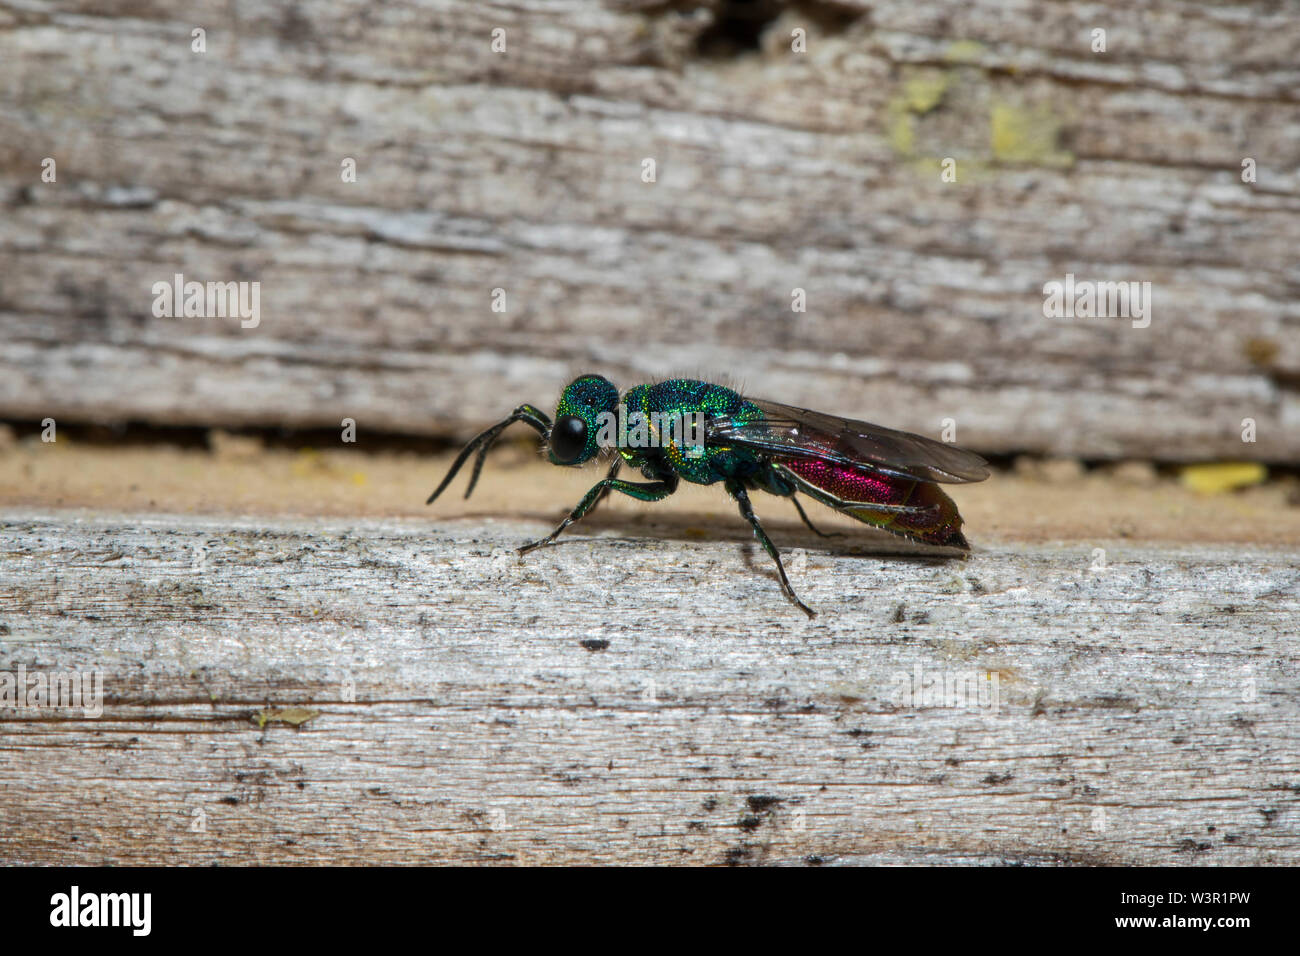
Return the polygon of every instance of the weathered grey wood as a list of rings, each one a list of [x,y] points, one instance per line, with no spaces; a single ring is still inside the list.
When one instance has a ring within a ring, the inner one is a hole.
[[[1105,541],[1056,546],[988,545],[963,564],[913,556],[834,553],[777,521],[797,588],[822,614],[810,623],[782,601],[765,558],[736,528],[685,515],[647,524],[634,538],[600,515],[561,545],[518,560],[512,547],[548,528],[544,522],[265,520],[10,510],[0,528],[0,670],[103,669],[107,700],[101,719],[0,709],[0,859],[7,863],[252,862],[757,862],[1300,863],[1299,573],[1294,552],[1245,547],[1162,548]],[[919,669],[924,677],[998,674],[999,707],[907,705],[895,682]],[[1105,547],[1105,570],[1095,570],[1094,546]]]
[[[851,0],[786,12],[763,33],[760,53],[706,57],[696,48],[722,3],[534,2],[311,0],[289,5],[211,3],[191,8],[35,0],[0,8],[0,417],[213,424],[333,425],[350,416],[364,428],[461,435],[523,399],[545,403],[573,368],[598,368],[626,383],[678,371],[732,375],[760,394],[934,433],[951,416],[972,448],[1107,457],[1300,459],[1300,319],[1294,251],[1300,247],[1300,14],[1276,2]],[[150,285],[180,271],[193,280],[262,282],[262,324],[152,318]],[[1042,318],[1042,285],[1065,276],[1154,283],[1153,323]],[[958,183],[940,183],[941,158],[958,160]],[[208,53],[190,52],[192,27],[208,30]],[[58,160],[58,184],[38,180],[45,156]],[[808,29],[808,53],[789,51],[794,27]],[[1241,443],[1241,419],[1257,419],[1258,443]],[[808,313],[791,313],[792,288],[807,290]],[[1241,183],[1242,159],[1258,162],[1258,184]],[[358,182],[341,182],[342,158],[357,159]],[[1108,29],[1107,53],[1090,51],[1095,27]],[[644,157],[657,159],[657,183],[640,181]],[[506,29],[507,53],[490,51],[493,28]],[[494,288],[506,290],[507,313],[489,310]]]

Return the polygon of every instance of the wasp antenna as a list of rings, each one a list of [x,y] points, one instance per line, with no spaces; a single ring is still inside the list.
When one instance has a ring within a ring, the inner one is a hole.
[[[440,484],[430,495],[426,500],[426,505],[431,504],[437,499],[450,483],[473,451],[484,439],[487,433],[483,433],[472,440],[461,452]]]
[[[472,474],[470,482],[464,497],[468,498],[476,485],[484,463],[486,455],[502,431],[515,422],[521,421],[533,428],[544,438],[549,434],[551,425],[549,417],[533,406],[526,404],[518,407],[512,415],[476,436],[463,448],[441,483],[426,500],[426,505],[432,504],[450,484],[473,452],[478,448],[479,452]]]

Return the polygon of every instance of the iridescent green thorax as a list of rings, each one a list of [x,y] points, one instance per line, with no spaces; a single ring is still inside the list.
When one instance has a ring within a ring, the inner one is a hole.
[[[761,419],[763,415],[760,409],[733,390],[719,385],[692,379],[671,379],[660,383],[635,386],[623,395],[624,414],[639,412],[649,420],[657,416],[687,417],[697,413],[707,417],[726,417],[738,421]],[[687,450],[665,436],[656,435],[656,448],[619,448],[624,459],[634,464],[640,464],[659,456],[665,458],[681,479],[698,484],[711,484],[732,477],[746,477],[761,469],[765,463],[753,452],[722,447],[707,447],[699,457],[691,457]]]

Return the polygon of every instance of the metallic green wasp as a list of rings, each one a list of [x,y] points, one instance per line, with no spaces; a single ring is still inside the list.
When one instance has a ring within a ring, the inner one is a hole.
[[[804,523],[819,536],[796,497],[799,491],[839,512],[892,533],[927,544],[969,550],[956,505],[936,484],[971,482],[988,478],[986,462],[976,455],[924,437],[814,411],[746,397],[727,387],[688,378],[632,387],[621,396],[611,381],[590,373],[573,380],[561,394],[554,422],[536,406],[520,405],[511,416],[475,437],[462,451],[427,503],[434,502],[473,453],[478,452],[465,498],[473,492],[489,450],[504,429],[516,422],[526,423],[542,436],[553,465],[578,466],[606,451],[614,456],[609,470],[550,535],[519,548],[521,554],[554,541],[571,524],[590,512],[611,489],[643,501],[659,501],[675,492],[681,480],[704,485],[722,482],[760,543],[774,561],[785,597],[812,618],[814,614],[791,589],[779,554],[753,511],[748,491],[759,490],[791,499]],[[638,468],[647,481],[628,481],[617,477],[623,464]]]

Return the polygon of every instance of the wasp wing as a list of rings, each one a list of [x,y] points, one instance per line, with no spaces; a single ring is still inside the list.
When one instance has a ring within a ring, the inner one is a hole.
[[[763,410],[764,418],[744,421],[729,417],[710,418],[706,423],[705,436],[707,444],[749,448],[779,458],[807,458],[878,471],[926,482],[956,483],[982,481],[989,476],[986,460],[977,455],[925,437],[864,422],[759,399],[747,399]]]

